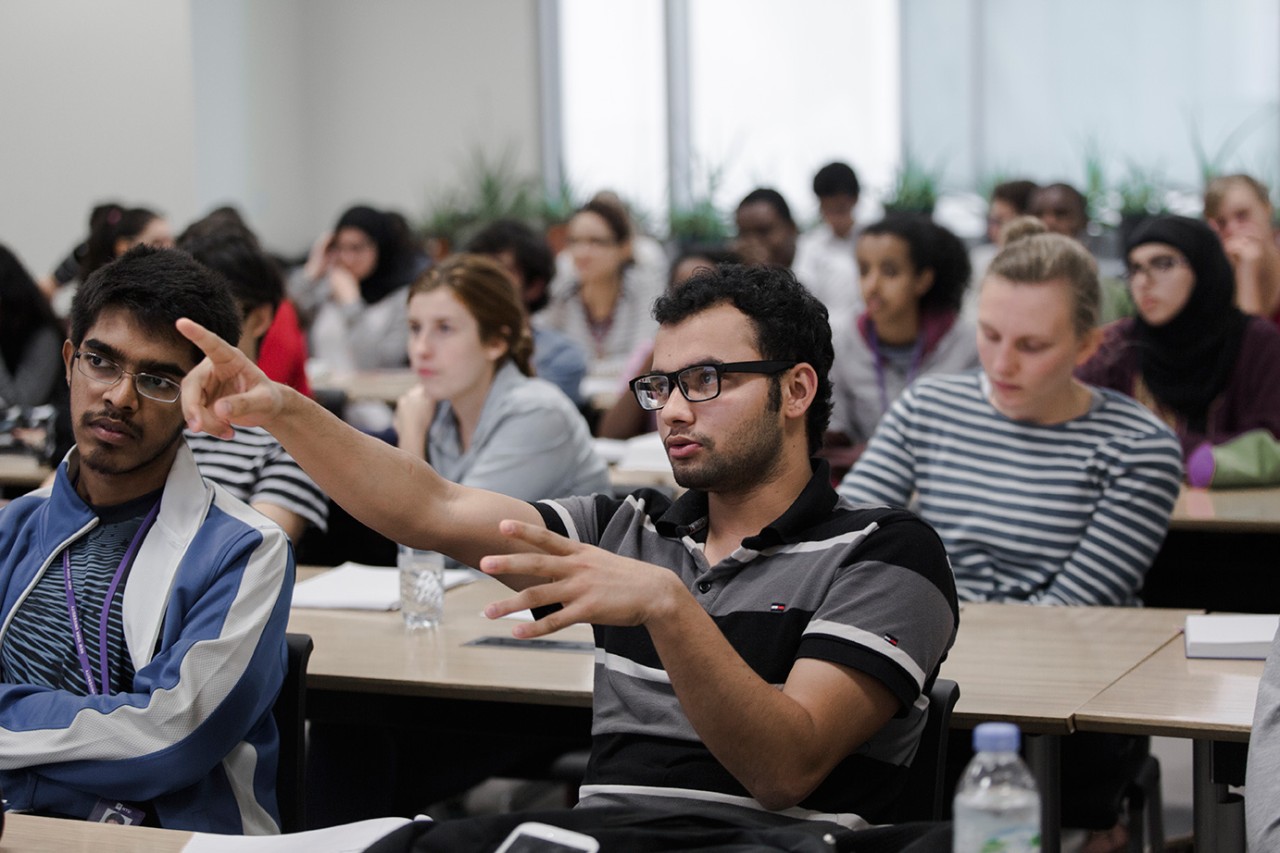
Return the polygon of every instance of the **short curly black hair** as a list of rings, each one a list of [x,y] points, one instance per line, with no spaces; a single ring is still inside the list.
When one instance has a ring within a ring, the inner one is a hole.
[[[186,252],[178,249],[163,249],[140,245],[131,249],[119,258],[95,271],[77,291],[70,313],[70,341],[78,347],[104,310],[121,307],[131,313],[135,322],[150,333],[190,348],[194,364],[205,358],[203,352],[179,333],[174,324],[181,317],[190,318],[234,345],[240,338],[241,318],[229,285],[222,275],[204,266]]]
[[[653,306],[653,318],[663,325],[672,325],[719,304],[731,304],[750,319],[755,330],[755,345],[763,360],[781,360],[807,363],[815,370],[818,382],[815,398],[806,415],[806,431],[810,453],[814,454],[821,448],[832,410],[832,389],[829,377],[834,358],[827,308],[798,282],[789,269],[763,265],[720,264],[700,269],[679,288],[660,297]]]

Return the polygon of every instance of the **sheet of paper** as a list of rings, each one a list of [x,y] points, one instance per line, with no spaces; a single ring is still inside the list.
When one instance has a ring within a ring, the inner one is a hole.
[[[372,566],[349,562],[295,584],[292,607],[304,608],[383,610],[393,610],[399,608],[399,573],[396,567]],[[473,582],[478,574],[469,568],[445,569],[445,589]]]
[[[644,471],[669,471],[671,466],[661,439],[657,432],[651,432],[627,440],[625,452],[617,464],[618,469]]]
[[[411,821],[402,817],[389,817],[368,820],[322,829],[275,836],[243,836],[196,833],[183,849],[184,853],[234,853],[239,850],[248,853],[359,853],[376,841]]]

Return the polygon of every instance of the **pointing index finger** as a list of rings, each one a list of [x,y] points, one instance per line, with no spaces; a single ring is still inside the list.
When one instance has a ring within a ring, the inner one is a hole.
[[[195,321],[185,317],[177,319],[176,326],[178,331],[201,350],[208,357],[215,362],[225,362],[232,357],[234,348],[227,342]]]

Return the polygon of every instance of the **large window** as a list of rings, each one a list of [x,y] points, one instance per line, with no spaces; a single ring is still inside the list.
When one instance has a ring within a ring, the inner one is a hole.
[[[585,193],[609,186],[650,214],[656,225],[665,216],[671,193],[670,146],[689,153],[689,172],[675,174],[695,200],[714,187],[715,202],[727,212],[754,186],[771,185],[783,193],[803,225],[816,218],[816,203],[810,188],[813,173],[829,160],[847,160],[871,189],[887,185],[898,159],[900,146],[898,20],[898,0],[794,0],[785,4],[761,0],[689,0],[681,2],[561,0],[559,11],[564,150],[563,165],[569,181]],[[687,137],[668,143],[667,80],[685,87],[677,96],[689,99],[689,123],[672,125]],[[684,15],[687,56],[669,53],[667,14]]]
[[[905,135],[911,149],[926,161],[943,165],[951,187],[980,187],[997,176],[1024,176],[1044,182],[1063,179],[1083,188],[1090,172],[1098,170],[1113,189],[1139,178],[1199,196],[1203,168],[1250,172],[1273,185],[1280,181],[1280,115],[1278,108],[1280,5],[1271,0],[1125,0],[1059,0],[1037,3],[1000,0],[913,0],[903,5]]]

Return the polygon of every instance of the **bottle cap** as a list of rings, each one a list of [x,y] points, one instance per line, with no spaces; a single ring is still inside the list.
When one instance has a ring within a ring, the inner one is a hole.
[[[973,733],[973,745],[976,752],[1017,752],[1020,742],[1020,732],[1016,724],[1001,722],[988,722],[977,725]]]

